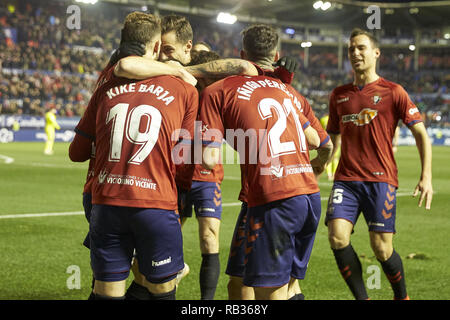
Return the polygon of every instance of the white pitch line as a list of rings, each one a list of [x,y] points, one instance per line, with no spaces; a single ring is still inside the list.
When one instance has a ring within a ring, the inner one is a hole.
[[[60,216],[79,215],[84,214],[84,211],[78,211],[74,212],[64,212],[44,213],[35,213],[21,214],[1,215],[0,214],[0,219],[17,218],[26,218],[43,217],[56,216]]]
[[[5,164],[10,164],[14,162],[14,158],[9,157],[4,155],[0,155],[0,159],[3,159]]]
[[[42,213],[37,213],[19,214],[1,215],[0,213],[0,219],[4,219],[25,218],[46,217],[61,216],[80,215],[84,214],[84,211],[75,211],[73,212],[64,212]],[[230,207],[241,206],[243,202],[231,202],[227,203],[222,203],[223,208],[224,207]],[[404,192],[402,193],[397,193],[397,197],[410,196],[412,197],[412,193],[408,193]],[[328,201],[329,197],[321,197],[321,201]]]

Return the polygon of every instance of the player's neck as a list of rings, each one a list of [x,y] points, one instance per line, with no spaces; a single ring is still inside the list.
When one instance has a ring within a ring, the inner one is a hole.
[[[354,81],[354,85],[361,87],[373,82],[379,79],[379,75],[374,71],[369,71],[367,72],[363,72],[361,73],[355,72]]]
[[[261,69],[270,71],[274,71],[274,69],[272,65],[274,61],[268,58],[266,59],[259,59],[252,62],[256,63],[260,68],[261,66]]]

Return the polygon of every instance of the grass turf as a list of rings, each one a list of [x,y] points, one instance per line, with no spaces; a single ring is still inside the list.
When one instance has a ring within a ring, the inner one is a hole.
[[[0,299],[85,299],[90,295],[91,275],[89,263],[89,251],[81,245],[89,225],[82,214],[66,216],[12,218],[0,219],[0,238],[1,254],[0,265],[3,275],[0,285]],[[433,186],[435,191],[431,212],[417,206],[417,199],[412,199],[410,195],[418,181],[420,170],[419,157],[415,147],[400,147],[396,156],[399,172],[399,186],[397,202],[396,234],[394,238],[394,247],[403,259],[408,292],[411,298],[431,300],[450,299],[450,257],[448,248],[450,224],[448,217],[450,201],[450,165],[450,147],[433,147]],[[11,143],[0,145],[0,155],[15,159],[12,163],[5,163],[4,158],[0,156],[0,216],[31,213],[74,212],[83,211],[81,194],[88,163],[78,164],[70,162],[67,156],[68,143],[55,143],[55,155],[44,156],[42,143]],[[353,299],[340,275],[327,241],[327,230],[323,223],[326,206],[325,199],[322,203],[322,215],[306,278],[299,283],[307,299]],[[225,165],[225,179],[222,186],[224,204],[220,234],[220,247],[221,273],[215,299],[227,299],[227,277],[224,273],[226,266],[229,244],[240,208],[237,198],[240,186],[239,165]],[[194,217],[188,221],[183,228],[185,261],[190,265],[191,273],[180,284],[176,299],[200,299],[200,292],[198,275],[201,261],[197,223]],[[370,284],[374,274],[370,272],[371,266],[379,267],[381,281],[379,288],[367,289],[371,299],[392,299],[393,295],[390,286],[370,248],[367,227],[363,218],[355,225],[355,232],[352,236],[352,243],[361,259],[365,278]],[[69,289],[71,281],[70,265],[79,267],[81,279],[80,289]],[[323,174],[320,181],[322,197],[328,197],[332,185]],[[408,259],[409,254],[415,254],[414,258]]]

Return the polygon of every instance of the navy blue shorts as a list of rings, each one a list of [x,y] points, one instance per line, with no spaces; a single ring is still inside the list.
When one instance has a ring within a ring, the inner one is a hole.
[[[244,263],[245,257],[246,239],[245,228],[248,208],[247,203],[243,202],[241,206],[241,210],[238,216],[233,235],[230,247],[229,255],[226,269],[225,273],[230,276],[243,277],[244,273],[245,264]]]
[[[121,281],[128,277],[134,250],[136,250],[136,256],[139,262],[139,270],[150,283],[160,283],[168,281],[176,277],[177,272],[184,268],[182,235],[178,216],[175,211],[156,209],[149,209],[100,205],[93,205],[90,223],[90,239],[91,265],[95,279],[102,281]]]
[[[254,287],[279,287],[288,283],[291,278],[304,279],[307,267],[312,250],[317,228],[320,219],[321,209],[320,192],[308,195],[301,195],[254,207],[249,207],[247,211],[246,232],[246,244],[244,264],[245,263],[243,281],[244,285]]]
[[[92,206],[92,197],[91,193],[83,193],[83,206],[85,214],[86,219],[88,222],[89,224],[91,214]],[[89,249],[90,248],[89,232],[88,232],[83,242],[83,245]]]
[[[194,180],[190,191],[188,191],[178,188],[178,202],[180,217],[183,218],[188,218],[192,217],[192,207],[193,205],[197,217],[212,217],[221,220],[222,206],[221,189],[219,183],[202,181],[196,181]]]
[[[368,226],[369,231],[395,233],[396,197],[396,187],[384,182],[340,181],[336,181],[333,186],[328,203],[325,224],[330,220],[340,218],[348,221],[355,225],[360,214],[362,212]]]

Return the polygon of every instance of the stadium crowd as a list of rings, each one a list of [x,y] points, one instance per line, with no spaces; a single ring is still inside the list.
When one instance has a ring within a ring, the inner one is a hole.
[[[86,107],[99,72],[106,65],[113,50],[119,46],[121,17],[118,13],[101,10],[83,13],[80,30],[70,30],[65,24],[67,2],[41,2],[28,0],[18,2],[17,7],[4,2],[0,5],[0,114],[22,114],[43,115],[51,105],[57,108],[59,116],[81,116]],[[413,54],[409,51],[394,50],[388,49],[382,56],[380,62],[380,75],[402,84],[415,99],[429,125],[438,113],[441,119],[439,125],[450,127],[449,110],[449,101],[442,98],[443,94],[450,94],[448,70],[450,69],[450,57],[447,50],[438,49],[425,51],[419,55],[419,72],[413,72]],[[338,55],[336,47],[309,48],[308,67],[304,65],[305,50],[298,45],[283,42],[281,54],[297,57],[300,66],[293,83],[294,87],[307,97],[318,114],[323,114],[327,109],[329,92],[338,85],[350,81],[352,76],[348,61],[344,61],[343,70],[338,71]],[[244,24],[228,25],[221,25],[207,19],[193,16],[189,18],[193,27],[196,41],[203,41],[207,43],[223,57],[239,57],[241,45],[239,31],[243,29]]]

